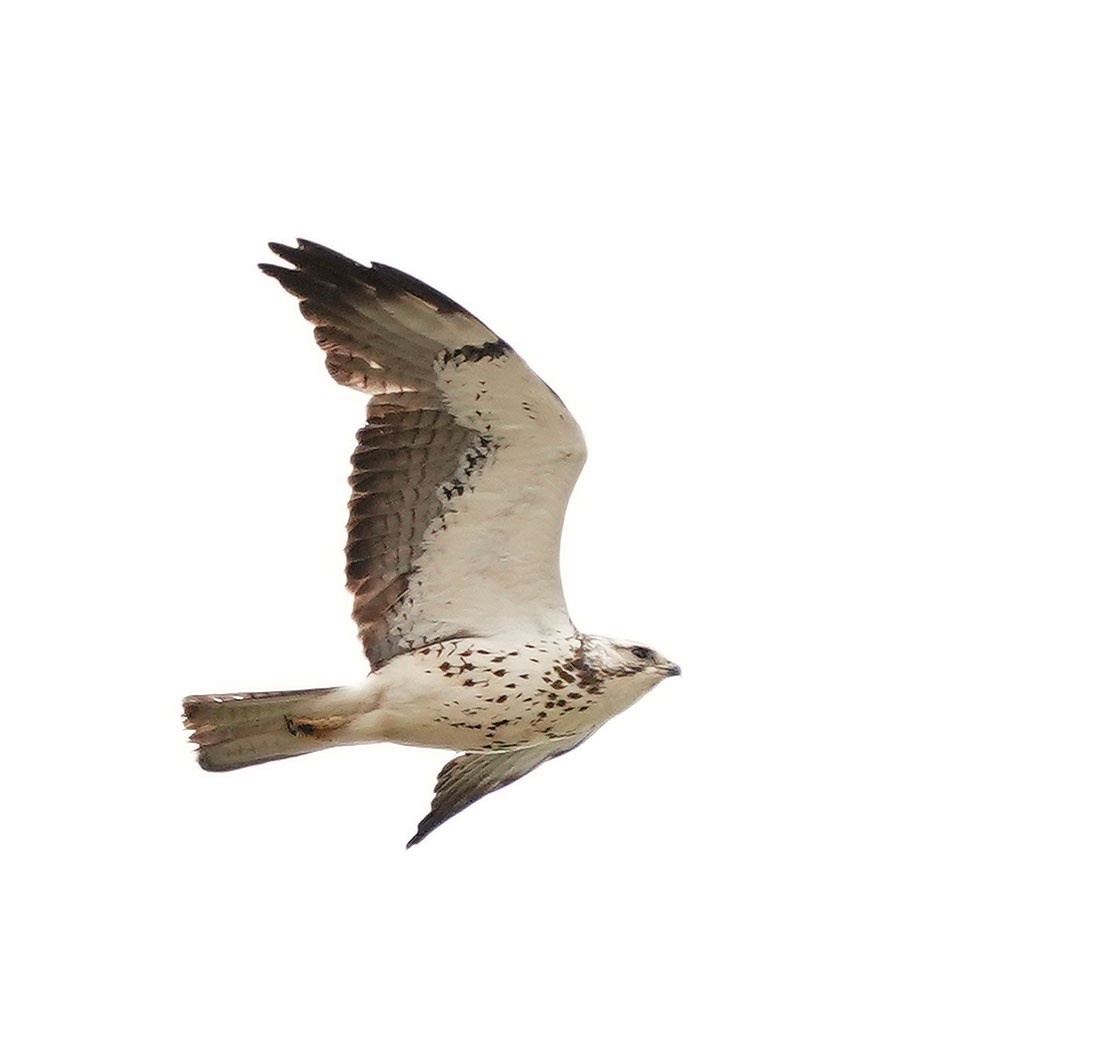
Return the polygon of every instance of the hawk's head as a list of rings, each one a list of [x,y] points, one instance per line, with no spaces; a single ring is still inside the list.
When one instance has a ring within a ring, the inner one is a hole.
[[[646,646],[637,644],[614,642],[612,647],[618,661],[617,672],[628,674],[652,674],[658,679],[682,674],[679,666]]]
[[[680,675],[679,666],[648,647],[632,642],[625,642],[586,634],[582,640],[582,662],[588,675],[588,687],[594,691],[605,689],[606,694],[616,701],[621,700],[629,702],[638,698],[665,678]]]

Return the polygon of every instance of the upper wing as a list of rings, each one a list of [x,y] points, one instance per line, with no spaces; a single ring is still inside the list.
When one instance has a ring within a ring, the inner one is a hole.
[[[367,654],[375,669],[394,654],[457,636],[486,636],[513,631],[572,631],[559,575],[560,534],[568,498],[586,457],[582,434],[566,407],[506,343],[453,301],[410,276],[384,265],[363,266],[319,245],[299,240],[297,249],[272,243],[273,252],[296,267],[259,266],[299,299],[335,380],[373,395],[352,461],[347,580],[355,599],[354,614]]]
[[[440,825],[484,796],[517,780],[543,763],[572,750],[590,736],[592,732],[587,732],[534,746],[499,752],[479,752],[460,755],[447,763],[438,776],[430,812],[419,824],[416,833],[408,842],[406,848],[417,844]]]

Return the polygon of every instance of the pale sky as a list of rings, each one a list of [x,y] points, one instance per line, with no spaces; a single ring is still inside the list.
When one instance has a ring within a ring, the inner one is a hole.
[[[363,4],[24,5],[8,19],[0,71],[8,103],[3,199],[5,527],[5,747],[7,1040],[30,1041],[728,1041],[773,1044],[1095,1040],[1097,580],[1095,40],[1087,4],[687,3],[669,5]],[[269,241],[299,236],[407,270],[462,303],[517,349],[571,407],[590,449],[567,522],[562,573],[578,627],[652,645],[684,668],[584,746],[458,816],[412,851],[404,851],[449,752],[380,746],[344,749],[216,776],[197,769],[179,717],[185,694],[339,685],[365,673],[342,577],[347,465],[366,400],[332,382],[293,301],[255,269]]]

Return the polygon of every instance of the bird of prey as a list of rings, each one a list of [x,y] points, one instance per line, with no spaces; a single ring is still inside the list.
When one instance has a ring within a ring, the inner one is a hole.
[[[581,431],[560,399],[504,341],[452,300],[422,282],[385,264],[362,265],[316,243],[298,239],[297,248],[271,243],[273,253],[293,267],[259,265],[299,301],[336,381],[371,396],[352,460],[346,575],[358,631],[372,669],[364,681],[344,687],[189,696],[184,702],[185,720],[204,770],[229,770],[342,745],[384,741],[464,752],[443,766],[432,803],[408,847],[475,801],[578,746],[600,726],[680,668],[644,645],[577,632],[566,608],[559,570],[559,545],[566,504],[586,457]]]

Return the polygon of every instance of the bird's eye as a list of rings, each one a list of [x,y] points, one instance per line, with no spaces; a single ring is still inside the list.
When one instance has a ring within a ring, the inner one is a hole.
[[[633,655],[639,659],[646,660],[651,657],[651,650],[645,647],[639,646],[635,646],[630,650]]]

